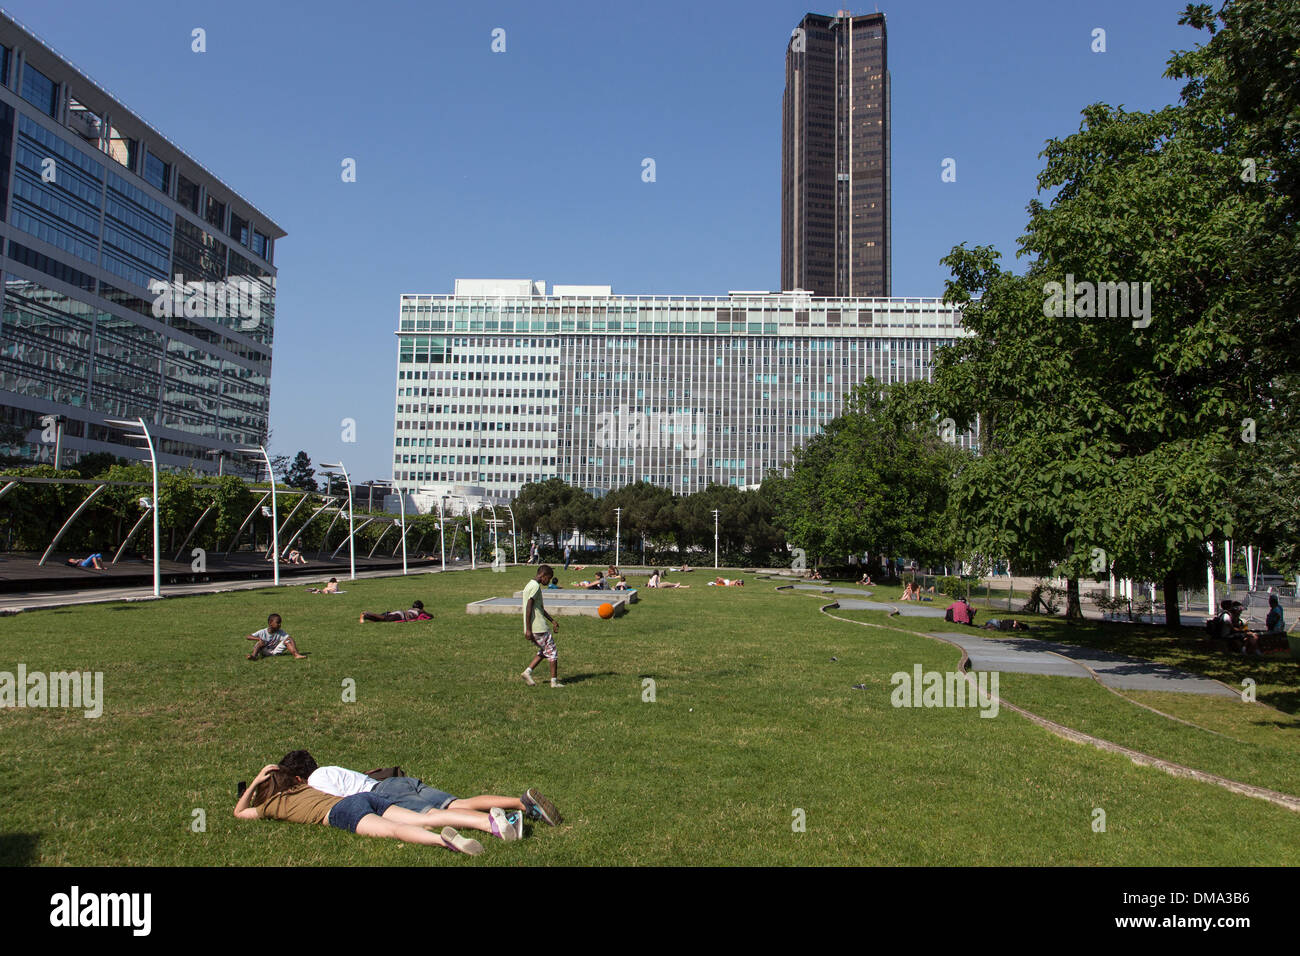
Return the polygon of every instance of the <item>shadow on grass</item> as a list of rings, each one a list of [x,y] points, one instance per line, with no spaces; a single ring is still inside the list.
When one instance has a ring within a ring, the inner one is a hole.
[[[609,676],[619,676],[616,672],[609,671],[605,672],[597,672],[567,676],[562,674],[560,679],[563,684],[575,684],[591,679]]]
[[[0,866],[30,866],[36,863],[40,834],[24,833],[15,834],[0,834]]]

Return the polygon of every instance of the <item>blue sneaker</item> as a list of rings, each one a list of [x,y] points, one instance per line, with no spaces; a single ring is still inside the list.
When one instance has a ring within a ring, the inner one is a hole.
[[[523,827],[524,821],[524,813],[520,811],[510,811],[507,815],[507,824],[515,829],[516,839],[522,839],[524,835],[524,831]]]

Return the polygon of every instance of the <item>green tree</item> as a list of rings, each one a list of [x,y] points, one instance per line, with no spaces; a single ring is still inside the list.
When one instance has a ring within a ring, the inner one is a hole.
[[[283,481],[288,486],[315,492],[319,490],[318,484],[314,478],[315,471],[311,465],[311,461],[306,452],[300,450],[296,455],[291,463],[283,473]]]

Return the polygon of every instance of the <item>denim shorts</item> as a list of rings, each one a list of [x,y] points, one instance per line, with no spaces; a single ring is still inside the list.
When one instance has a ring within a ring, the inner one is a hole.
[[[422,813],[428,809],[443,810],[457,798],[450,794],[427,785],[417,778],[409,777],[391,777],[379,782],[371,793],[379,795],[400,807]]]
[[[396,801],[371,791],[357,794],[344,798],[331,809],[327,819],[329,825],[355,833],[360,820],[368,814],[382,815]]]

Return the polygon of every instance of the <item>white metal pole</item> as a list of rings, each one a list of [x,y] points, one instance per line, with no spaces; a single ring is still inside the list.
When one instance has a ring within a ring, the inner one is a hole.
[[[1207,618],[1214,616],[1217,603],[1216,598],[1213,559],[1213,542],[1207,542],[1207,547],[1209,554],[1209,558],[1207,561]]]
[[[153,497],[153,512],[152,521],[153,543],[153,594],[156,599],[161,596],[160,587],[160,545],[159,512],[160,508],[157,463],[156,455],[152,439],[147,427],[141,417],[140,425],[145,437],[151,458]]]
[[[465,506],[468,519],[469,527],[471,566],[471,570],[476,570],[476,562],[474,530],[474,513],[471,511],[468,497],[464,497]]]
[[[615,507],[616,517],[616,554],[615,567],[619,567],[621,527],[621,507]]]
[[[340,467],[344,475],[346,492],[348,497],[349,513],[349,539],[350,561],[350,580],[355,580],[355,546],[353,502],[350,479],[342,462],[340,462]]]
[[[275,586],[279,586],[280,582],[279,561],[280,557],[278,547],[278,513],[275,483],[275,478],[269,457],[265,446],[259,446],[265,462],[267,466],[271,489],[272,511],[272,549],[273,571],[273,582]]]
[[[404,502],[404,493],[399,488],[399,498],[401,518],[402,548],[402,557],[403,575],[407,575],[407,552],[405,511]]]
[[[717,570],[719,566],[719,510],[714,508],[713,512],[715,519],[715,570]]]
[[[441,552],[441,571],[446,572],[445,562],[446,558],[445,553],[445,523],[444,504],[447,496],[442,496],[437,501],[439,512],[440,554]]]
[[[507,510],[510,515],[512,528],[511,534],[512,540],[513,563],[518,565],[517,554],[517,537],[515,519],[512,508],[508,503],[506,506]]]
[[[1231,540],[1225,538],[1224,543],[1225,579],[1225,592],[1231,596],[1233,579],[1232,571]]]

